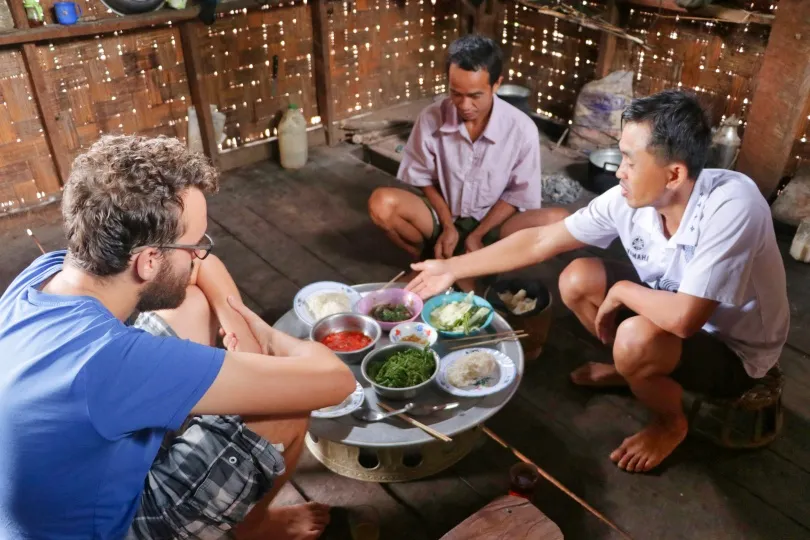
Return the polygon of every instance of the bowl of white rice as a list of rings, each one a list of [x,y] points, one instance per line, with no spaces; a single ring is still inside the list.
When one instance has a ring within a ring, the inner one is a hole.
[[[294,311],[300,320],[308,326],[312,326],[317,322],[332,315],[340,313],[351,313],[356,303],[360,301],[361,295],[350,286],[336,282],[325,281],[311,284],[301,289],[295,297],[293,303]]]

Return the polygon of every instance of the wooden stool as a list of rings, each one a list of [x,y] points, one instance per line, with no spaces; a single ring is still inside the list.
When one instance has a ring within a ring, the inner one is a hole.
[[[562,540],[564,537],[558,526],[530,502],[523,498],[507,495],[495,500],[465,520],[442,537],[441,540],[493,540],[497,539],[520,540]]]
[[[739,449],[746,448],[757,448],[767,445],[775,439],[781,430],[783,422],[783,413],[781,401],[781,397],[784,379],[780,368],[777,364],[753,387],[737,398],[725,399],[720,399],[703,396],[696,396],[689,415],[689,425],[693,425],[704,402],[717,406],[724,411],[720,437],[713,436],[709,438],[722,447]],[[733,437],[733,430],[738,413],[754,413],[754,423],[748,440],[748,434],[736,438]]]

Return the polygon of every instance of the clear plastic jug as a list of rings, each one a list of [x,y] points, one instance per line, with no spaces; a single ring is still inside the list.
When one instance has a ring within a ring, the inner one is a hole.
[[[291,104],[283,116],[278,127],[278,135],[281,166],[286,169],[297,169],[302,167],[306,164],[308,155],[307,124],[302,112],[297,105]]]

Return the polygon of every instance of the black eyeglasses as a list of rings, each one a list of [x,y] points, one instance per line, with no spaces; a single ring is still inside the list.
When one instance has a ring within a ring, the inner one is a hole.
[[[204,234],[204,239],[199,243],[194,245],[173,243],[153,245],[143,246],[135,248],[129,253],[132,255],[137,254],[150,247],[158,249],[179,249],[191,251],[194,257],[203,260],[210,254],[214,246],[214,241],[208,234]]]

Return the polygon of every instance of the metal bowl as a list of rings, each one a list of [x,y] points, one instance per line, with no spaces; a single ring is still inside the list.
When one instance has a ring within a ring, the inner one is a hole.
[[[423,347],[419,345],[411,343],[397,343],[373,351],[367,354],[363,360],[361,366],[361,371],[363,376],[369,383],[378,395],[386,398],[398,400],[412,399],[431,384],[438,374],[440,357],[432,350],[435,363],[435,369],[432,375],[424,382],[415,386],[403,388],[391,388],[379,385],[373,381],[367,372],[368,365],[378,362],[384,362],[394,354],[398,352],[410,349],[422,349]]]
[[[361,362],[368,352],[374,348],[382,336],[382,330],[380,326],[375,320],[368,316],[352,313],[340,313],[323,318],[312,327],[310,333],[310,340],[320,342],[327,336],[333,333],[345,331],[359,331],[372,339],[371,343],[364,348],[349,352],[332,351],[347,364],[357,364]]]

